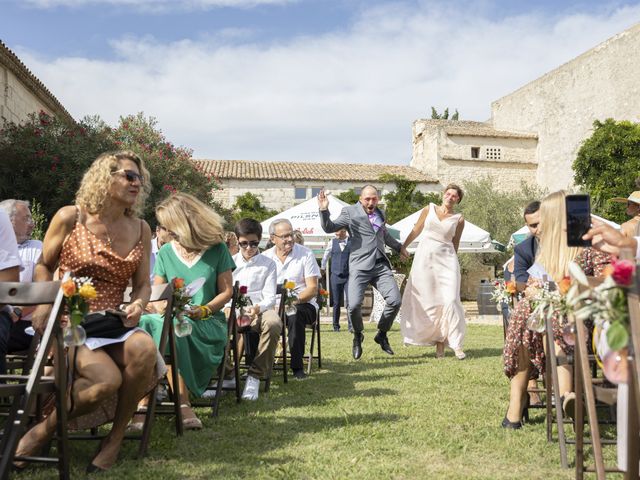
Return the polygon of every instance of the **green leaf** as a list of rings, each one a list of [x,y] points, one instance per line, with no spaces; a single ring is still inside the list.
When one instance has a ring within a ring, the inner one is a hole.
[[[627,346],[629,340],[629,336],[627,331],[624,325],[620,322],[616,322],[611,325],[607,331],[607,342],[610,348],[615,351],[619,350]]]

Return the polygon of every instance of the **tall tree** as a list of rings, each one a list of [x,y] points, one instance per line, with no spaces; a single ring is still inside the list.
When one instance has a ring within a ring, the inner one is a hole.
[[[439,202],[441,197],[440,193],[423,193],[417,190],[417,182],[409,180],[405,176],[390,174],[382,174],[379,178],[380,181],[386,183],[394,183],[396,188],[393,192],[387,193],[384,197],[385,211],[388,223],[393,224],[412,214],[429,203],[432,202]]]
[[[269,209],[263,205],[262,205],[260,197],[250,192],[246,192],[246,193],[236,198],[234,205],[234,209],[233,217],[235,221],[245,218],[252,218],[259,221],[265,220],[277,214],[276,210]]]
[[[439,114],[436,109],[432,106],[431,109],[431,119],[441,119],[457,121],[459,120],[459,113],[457,109],[455,111],[451,117],[450,119],[449,116],[449,108],[447,107],[442,114]]]
[[[592,210],[603,217],[620,222],[626,221],[625,208],[623,204],[608,201],[615,197],[627,197],[632,191],[637,190],[636,179],[640,174],[640,124],[627,121],[616,121],[612,119],[607,119],[603,122],[597,121],[593,123],[594,131],[590,138],[585,140],[578,152],[577,157],[573,163],[574,177],[574,182],[588,192],[592,199]]]

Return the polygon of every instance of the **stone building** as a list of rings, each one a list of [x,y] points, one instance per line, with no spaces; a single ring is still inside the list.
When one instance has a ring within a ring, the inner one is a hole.
[[[19,123],[27,119],[29,114],[43,111],[74,123],[72,116],[38,78],[34,76],[22,62],[5,44],[0,41],[0,88],[3,96],[0,102],[0,124],[7,122]]]
[[[411,165],[435,177],[443,184],[449,181],[461,182],[476,175],[493,177],[496,185],[506,189],[518,187],[520,178],[534,182],[552,191],[572,185],[573,174],[571,166],[583,141],[591,135],[594,121],[607,119],[640,121],[640,62],[637,55],[640,50],[640,24],[637,24],[510,94],[493,102],[491,119],[486,122],[462,122],[431,120],[416,120],[413,125],[413,155]]]
[[[223,188],[214,191],[214,198],[228,208],[235,203],[236,198],[248,192],[258,195],[262,200],[262,204],[271,209],[281,211],[317,195],[321,188],[336,194],[355,188],[357,192],[364,185],[370,183],[378,187],[382,195],[395,190],[395,184],[379,182],[380,174],[390,174],[401,175],[417,183],[417,190],[424,192],[432,192],[442,190],[435,179],[415,168],[407,166],[363,164],[306,163],[227,160],[196,160],[196,164],[207,174],[211,174]]]

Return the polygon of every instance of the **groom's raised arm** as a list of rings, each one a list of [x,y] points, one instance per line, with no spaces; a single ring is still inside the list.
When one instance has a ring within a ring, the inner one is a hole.
[[[320,209],[320,213],[321,225],[325,233],[332,233],[342,228],[348,228],[350,225],[350,218],[346,208],[343,208],[338,218],[334,222],[330,218],[330,213],[328,209],[324,210]]]

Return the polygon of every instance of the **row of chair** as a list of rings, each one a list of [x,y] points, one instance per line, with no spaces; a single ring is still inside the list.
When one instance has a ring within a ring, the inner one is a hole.
[[[66,354],[59,322],[63,304],[61,281],[31,283],[0,283],[0,304],[25,305],[51,304],[52,308],[43,336],[36,336],[29,351],[9,359],[9,366],[14,372],[21,368],[20,374],[14,373],[0,376],[0,398],[10,400],[8,411],[0,444],[0,479],[9,478],[13,461],[41,462],[58,465],[59,479],[69,479],[69,440],[102,439],[95,428],[91,432],[70,435],[67,430],[67,385]],[[217,392],[209,401],[194,404],[211,407],[211,416],[217,417],[222,394],[224,374],[227,370],[228,362],[232,360],[236,384],[234,388],[237,403],[241,401],[240,382],[240,369],[248,368],[252,359],[253,332],[248,329],[239,330],[236,321],[236,305],[239,295],[239,283],[234,284],[230,313],[227,319],[228,337],[222,362],[211,380],[210,386]],[[41,404],[44,395],[54,395],[58,419],[55,456],[15,457],[16,449],[20,439],[32,421],[41,419]],[[138,456],[142,458],[147,452],[155,414],[169,413],[174,415],[176,436],[183,435],[183,429],[180,405],[180,386],[178,381],[173,381],[168,389],[169,401],[156,404],[157,385],[150,393],[141,435],[127,435],[125,439],[139,441]],[[178,363],[172,313],[173,288],[171,284],[152,286],[151,301],[167,301],[159,350],[164,353],[174,379],[178,378]],[[282,372],[284,382],[288,382],[287,357],[286,291],[279,285],[278,292],[282,296],[277,310],[282,323],[281,347],[282,351],[273,370]],[[314,358],[321,369],[320,312],[312,326],[311,346],[307,358],[309,373]],[[49,352],[53,352],[54,376],[43,376],[45,366],[50,365]],[[241,363],[239,348],[241,335],[244,339],[245,351],[245,362]],[[129,288],[124,295],[125,303],[129,302],[131,293]],[[271,376],[265,382],[265,392],[269,391],[271,380]],[[314,355],[314,344],[318,350]]]

